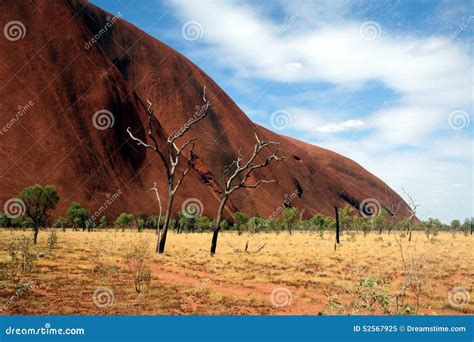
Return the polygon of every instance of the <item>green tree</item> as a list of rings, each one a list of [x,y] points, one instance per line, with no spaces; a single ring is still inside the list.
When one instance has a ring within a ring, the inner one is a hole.
[[[292,228],[294,221],[295,223],[297,213],[297,209],[295,208],[288,208],[288,207],[283,210],[283,218],[285,222],[287,228],[291,236],[292,232]]]
[[[53,223],[53,228],[61,228],[64,232],[67,226],[68,222],[67,218],[63,217],[64,216],[59,216]]]
[[[323,238],[324,234],[325,220],[324,216],[320,214],[315,214],[311,220],[312,223],[316,228],[319,233],[320,237]]]
[[[474,221],[473,218],[469,219],[470,218],[466,218],[464,222],[461,227],[461,229],[466,236],[470,233],[472,236],[473,229],[473,225]]]
[[[0,227],[4,228],[12,226],[11,225],[11,221],[9,217],[4,213],[1,213],[0,216]]]
[[[223,219],[222,221],[221,219],[220,225],[220,229],[222,229],[224,231],[228,229],[229,228],[229,224],[227,220]]]
[[[85,230],[89,225],[89,215],[86,209],[81,207],[79,203],[77,202],[72,202],[67,210],[67,215],[69,219],[72,223],[74,228],[77,228]]]
[[[131,226],[133,215],[130,213],[122,212],[118,217],[115,222],[115,225],[125,230],[125,228],[130,228]]]
[[[102,216],[99,221],[99,227],[103,229],[107,228],[108,226],[108,220],[106,216]]]
[[[345,205],[339,212],[339,217],[341,229],[341,231],[349,231],[354,223],[356,213],[353,207],[349,205]]]
[[[254,216],[248,220],[247,224],[249,228],[249,230],[253,233],[257,233],[262,230],[263,227],[265,223],[265,220],[257,216]]]
[[[377,213],[377,214],[372,216],[370,219],[373,229],[379,231],[379,234],[382,234],[382,231],[386,221],[387,213],[383,208]]]
[[[159,217],[155,215],[151,215],[150,217],[149,215],[146,221],[146,225],[145,223],[146,228],[154,229],[157,230],[159,221]]]
[[[211,229],[212,227],[212,222],[208,217],[203,215],[196,218],[196,222],[195,224],[198,231],[201,232],[207,231]]]
[[[455,219],[454,221],[453,219],[450,225],[451,230],[455,232],[455,231],[459,231],[461,228],[461,224],[459,220]]]
[[[234,223],[238,232],[238,235],[241,235],[241,226],[247,223],[249,219],[247,215],[244,213],[240,212],[236,212],[234,216]]]
[[[355,217],[354,216],[353,221],[358,230],[362,231],[364,236],[364,237],[369,233],[371,229],[371,225],[368,219],[364,217]]]
[[[49,211],[55,208],[60,199],[55,187],[51,185],[37,185],[39,184],[23,189],[19,196],[25,205],[25,212],[24,216],[31,219],[33,225],[34,231],[33,243],[36,244],[40,226],[45,226],[49,218]]]

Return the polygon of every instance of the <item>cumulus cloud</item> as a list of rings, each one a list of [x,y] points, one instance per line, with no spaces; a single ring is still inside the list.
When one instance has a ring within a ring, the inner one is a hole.
[[[373,39],[361,36],[361,26],[365,21],[354,18],[348,19],[346,14],[351,11],[352,1],[277,2],[286,19],[279,19],[258,7],[227,0],[217,1],[193,2],[173,1],[172,4],[182,19],[198,21],[204,28],[203,44],[199,49],[218,56],[218,62],[234,72],[234,77],[243,80],[257,80],[285,84],[309,85],[314,84],[328,84],[330,89],[291,95],[300,102],[303,95],[312,100],[299,107],[287,102],[285,108],[292,116],[292,128],[301,137],[349,156],[394,186],[401,184],[438,209],[429,197],[445,195],[441,188],[459,189],[451,184],[471,184],[470,188],[464,189],[463,196],[472,197],[472,131],[470,127],[454,136],[446,136],[450,130],[448,118],[452,110],[461,109],[470,114],[473,90],[472,57],[469,52],[469,45],[458,38],[449,41],[449,34],[442,36],[428,36],[394,33],[381,22],[376,23],[380,30]],[[371,81],[395,94],[398,100],[360,117],[355,117],[341,109],[328,106],[327,98],[331,97],[334,103],[352,94]],[[360,136],[356,150],[352,139],[344,139],[341,133],[362,130],[366,133]],[[400,165],[414,165],[419,172],[419,163],[424,163],[420,173],[401,168]],[[463,208],[465,214],[473,213],[467,203]],[[445,207],[444,219],[453,217]],[[401,152],[403,148],[410,148],[410,153]],[[439,201],[448,206],[453,204],[446,201]],[[317,107],[318,103],[325,103],[325,107]],[[459,178],[454,183],[450,177]],[[453,162],[453,155],[460,157]]]

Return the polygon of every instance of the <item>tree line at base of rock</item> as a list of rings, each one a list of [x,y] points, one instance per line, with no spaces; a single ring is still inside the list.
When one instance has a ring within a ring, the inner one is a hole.
[[[23,216],[11,217],[6,213],[0,213],[0,227],[23,228],[33,228],[35,242],[40,228],[48,226],[64,230],[68,228],[80,231],[93,231],[99,229],[117,228],[123,230],[132,229],[140,232],[147,229],[158,231],[163,228],[164,220],[155,215],[146,216],[123,212],[111,222],[105,215],[93,220],[87,210],[77,202],[71,202],[66,212],[66,216],[60,216],[54,219],[50,218],[49,211],[55,208],[60,199],[54,186],[36,185],[24,189],[19,197],[25,204],[25,210]],[[378,232],[406,231],[409,227],[416,231],[424,231],[428,237],[440,230],[459,231],[465,234],[472,234],[473,218],[466,218],[462,224],[459,220],[453,220],[450,225],[444,224],[437,219],[429,218],[428,220],[410,224],[406,218],[402,220],[395,220],[382,209],[376,214],[370,217],[359,216],[357,211],[351,206],[347,205],[339,210],[339,222],[341,232],[361,232],[365,235],[371,231]],[[236,211],[231,222],[222,219],[220,223],[220,229],[224,231],[236,231],[239,235],[243,233],[276,232],[286,231],[290,234],[294,231],[308,231],[318,233],[323,237],[325,232],[334,232],[336,228],[336,222],[335,218],[318,214],[309,219],[298,219],[298,210],[294,208],[284,208],[279,218],[267,219],[256,215],[249,217],[244,213]],[[169,226],[177,233],[189,233],[210,232],[214,231],[214,222],[205,215],[191,215],[186,212],[179,212],[177,218],[170,218]]]

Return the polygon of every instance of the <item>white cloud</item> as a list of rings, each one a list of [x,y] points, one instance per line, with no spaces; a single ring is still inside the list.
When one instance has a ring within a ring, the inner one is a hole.
[[[469,110],[472,104],[473,84],[472,59],[468,47],[460,38],[447,44],[447,37],[437,36],[424,37],[394,34],[379,21],[382,34],[375,40],[364,40],[360,33],[361,22],[344,19],[343,15],[349,10],[349,1],[278,2],[287,17],[296,16],[282,34],[276,35],[283,22],[267,16],[256,7],[223,0],[199,2],[172,2],[182,20],[196,20],[204,26],[204,49],[219,56],[218,60],[224,67],[233,70],[237,78],[245,80],[259,79],[267,81],[290,82],[307,85],[324,82],[333,85],[331,89],[296,96],[309,96],[327,105],[328,95],[335,101],[343,101],[343,96],[350,94],[369,82],[375,82],[397,94],[397,102],[382,107],[364,117],[355,118],[338,107],[327,111],[319,107],[299,106],[289,103],[283,104],[292,117],[292,128],[316,143],[352,158],[396,188],[403,185],[428,208],[432,216],[438,213],[446,219],[462,213],[472,215],[472,133],[469,129],[452,136],[445,136],[451,131],[448,124],[449,113],[455,109]],[[365,129],[355,147],[353,139],[343,140],[337,133]],[[450,208],[459,193],[468,198],[461,210]],[[468,184],[467,188],[453,187],[452,184]]]
[[[351,120],[353,119],[340,123],[330,123],[316,128],[316,131],[324,133],[330,133],[341,132],[353,129],[357,129],[361,128],[365,126],[365,122],[361,120]]]

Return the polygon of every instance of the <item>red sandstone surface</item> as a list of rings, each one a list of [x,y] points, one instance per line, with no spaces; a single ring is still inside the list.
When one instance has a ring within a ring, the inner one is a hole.
[[[103,205],[108,196],[121,189],[121,194],[104,214],[112,218],[124,211],[145,214],[157,214],[158,209],[153,192],[146,192],[156,181],[163,199],[166,194],[166,178],[164,168],[156,154],[131,142],[125,129],[129,126],[141,139],[146,139],[146,113],[144,104],[152,86],[151,99],[154,107],[161,143],[190,119],[200,103],[204,85],[212,105],[208,116],[189,131],[189,136],[198,138],[195,150],[198,157],[196,169],[185,180],[176,197],[174,211],[179,211],[184,200],[197,197],[204,205],[204,214],[213,217],[217,207],[224,166],[231,162],[240,149],[244,155],[253,149],[255,129],[262,139],[281,142],[278,152],[287,159],[255,172],[255,179],[276,179],[276,183],[263,185],[257,189],[245,189],[234,193],[228,206],[226,216],[237,210],[266,217],[278,210],[287,195],[293,199],[291,203],[308,217],[318,212],[333,216],[335,204],[340,207],[348,203],[357,208],[364,199],[375,198],[386,208],[395,201],[401,201],[400,215],[406,215],[406,203],[382,181],[353,161],[334,152],[274,133],[253,123],[225,92],[208,76],[184,56],[125,21],[119,20],[88,49],[84,46],[113,16],[92,5],[72,0],[32,1],[3,0],[1,5],[0,24],[2,28],[10,21],[19,20],[27,31],[22,39],[11,41],[0,35],[0,129],[0,203],[18,195],[22,188],[38,183],[57,185],[61,201],[54,214],[63,215],[71,201],[77,201],[93,212]],[[114,126],[100,131],[94,127],[92,117],[98,110],[107,110],[114,114]],[[16,114],[19,106],[25,106],[31,101],[32,105],[20,115]]]

